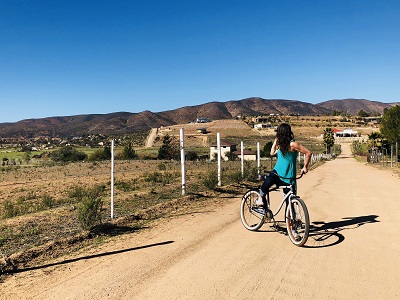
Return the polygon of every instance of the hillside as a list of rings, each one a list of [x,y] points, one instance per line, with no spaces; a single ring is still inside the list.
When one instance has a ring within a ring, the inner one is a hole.
[[[96,114],[56,117],[50,117],[38,119],[28,119],[13,123],[0,123],[0,138],[18,138],[23,137],[27,138],[44,136],[49,137],[65,137],[80,136],[90,134],[97,134],[116,135],[148,130],[151,128],[192,122],[201,117],[206,117],[212,120],[221,119],[229,119],[239,116],[248,116],[274,114],[287,115],[291,114],[302,115],[323,115],[330,114],[334,111],[341,111],[355,115],[362,109],[371,113],[382,113],[384,109],[394,105],[374,101],[354,99],[332,100],[316,104],[312,104],[295,100],[248,98],[242,100],[223,102],[211,102],[195,106],[188,106],[172,110],[161,112],[144,111],[139,113],[119,112],[107,114]]]
[[[363,99],[344,99],[342,100],[329,100],[315,105],[319,107],[327,109],[331,111],[335,110],[349,114],[355,116],[361,109],[372,114],[382,114],[385,108],[390,108],[397,103],[391,103],[389,104],[376,101],[372,101]]]

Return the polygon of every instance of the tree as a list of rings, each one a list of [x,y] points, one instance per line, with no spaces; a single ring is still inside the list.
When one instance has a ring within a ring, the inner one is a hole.
[[[87,156],[84,152],[80,151],[79,151],[71,146],[66,146],[59,149],[52,152],[51,152],[50,156],[53,161],[65,162],[69,162],[80,161],[84,160]]]
[[[385,111],[381,121],[381,126],[380,130],[383,136],[392,144],[400,141],[400,106],[396,104],[396,106],[386,110]]]
[[[123,159],[130,160],[137,158],[137,155],[135,151],[132,146],[132,144],[130,141],[126,146],[124,146],[122,158],[123,156]]]
[[[194,161],[198,160],[199,156],[198,155],[195,151],[188,151],[185,156],[185,159],[189,161]]]
[[[371,148],[382,150],[384,149],[388,150],[390,148],[390,144],[389,146],[388,142],[381,133],[377,132],[372,132],[372,133],[368,135],[368,139],[370,142],[369,144]]]
[[[361,109],[358,113],[357,115],[360,117],[369,117],[370,115],[371,114]]]
[[[106,146],[102,149],[98,149],[89,156],[89,161],[93,161],[110,160],[111,158],[111,148],[110,146]]]
[[[265,144],[263,149],[262,156],[266,157],[270,157],[270,154],[273,143],[274,142],[270,141]]]
[[[324,130],[323,139],[326,149],[326,153],[329,154],[330,152],[331,147],[334,145],[334,133],[332,129],[333,128],[327,128]]]
[[[179,148],[177,143],[174,143],[172,136],[171,138],[167,133],[167,135],[163,137],[163,143],[158,152],[158,159],[178,159],[180,154],[179,153]]]
[[[238,155],[234,153],[231,151],[227,153],[226,152],[226,157],[227,157],[229,161],[234,161],[238,159]]]

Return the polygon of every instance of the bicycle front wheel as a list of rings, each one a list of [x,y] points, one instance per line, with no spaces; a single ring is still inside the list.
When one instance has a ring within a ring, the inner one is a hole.
[[[306,242],[308,238],[309,234],[309,229],[310,225],[309,216],[308,210],[303,200],[299,198],[292,198],[290,202],[290,206],[287,206],[286,211],[286,221],[287,231],[290,239],[293,244],[297,246],[303,246]],[[290,207],[292,208],[292,215],[291,217]]]
[[[242,198],[240,210],[241,220],[245,228],[251,231],[255,231],[259,229],[264,223],[265,219],[265,214],[259,212],[260,208],[255,205],[255,202],[258,198],[260,194],[257,190],[251,190],[247,192]]]

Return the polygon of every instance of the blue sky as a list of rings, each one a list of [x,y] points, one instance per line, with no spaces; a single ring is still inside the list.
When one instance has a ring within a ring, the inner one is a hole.
[[[157,112],[215,101],[222,102],[260,96],[267,99],[288,99],[317,103],[332,99],[359,98],[385,102],[400,102],[399,84],[400,80],[400,1],[396,0],[251,0],[145,1],[25,0],[0,0],[0,122],[15,122],[23,119],[123,111],[136,112],[147,110]]]

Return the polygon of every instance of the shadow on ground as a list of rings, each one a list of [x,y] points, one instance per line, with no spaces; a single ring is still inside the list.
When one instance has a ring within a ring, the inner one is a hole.
[[[346,217],[339,221],[325,222],[321,221],[313,222],[310,227],[310,232],[308,241],[304,247],[309,248],[319,248],[333,246],[339,244],[345,240],[345,236],[343,235],[343,231],[356,229],[361,226],[368,224],[380,222],[377,220],[378,216],[376,215],[368,215],[366,216],[350,217]]]
[[[134,251],[140,250],[148,248],[167,245],[175,242],[173,241],[167,241],[163,242],[146,245],[130,248],[107,252],[96,254],[79,257],[71,259],[64,260],[59,262],[51,263],[38,266],[24,268],[20,268],[15,270],[11,270],[7,272],[3,273],[8,275],[12,274],[35,270],[42,269],[55,266],[64,265],[84,260],[92,259],[107,256],[119,254]]]

